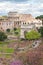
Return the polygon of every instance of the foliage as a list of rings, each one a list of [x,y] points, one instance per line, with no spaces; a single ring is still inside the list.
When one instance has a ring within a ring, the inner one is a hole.
[[[15,32],[16,35],[20,34],[18,33],[20,32]]]
[[[14,49],[12,48],[8,48],[4,49],[4,52],[7,53],[13,53],[14,51]]]
[[[18,28],[14,28],[14,31],[18,30],[16,29]]]
[[[2,16],[2,18],[7,18],[7,16]]]
[[[20,33],[20,29],[18,28],[14,28],[14,31],[15,35],[19,35]]]
[[[3,40],[7,39],[7,35],[3,32],[0,31],[0,41],[5,41]]]
[[[10,32],[10,29],[5,30],[8,32]]]
[[[42,21],[42,25],[43,23],[43,15],[39,15],[41,16],[37,16],[36,19],[41,19]]]
[[[36,19],[43,19],[43,15],[39,15],[41,16],[37,16]]]
[[[43,36],[43,27],[40,27],[40,29],[38,29],[39,33],[41,33],[42,38]]]
[[[32,30],[31,31],[26,33],[25,36],[25,38],[30,40],[35,39],[39,39],[41,35],[41,34],[36,31]]]

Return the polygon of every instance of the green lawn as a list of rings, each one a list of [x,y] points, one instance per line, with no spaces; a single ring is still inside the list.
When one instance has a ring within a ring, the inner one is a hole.
[[[11,43],[15,41],[10,40],[12,41],[6,41],[7,42],[0,41],[0,58],[3,57],[10,58],[12,53],[14,53],[14,48],[8,48],[8,46],[7,45],[11,42]],[[6,54],[3,54],[4,53]]]
[[[8,48],[8,44],[11,43],[13,44],[15,42],[16,44],[17,40],[7,40],[5,41],[0,41],[0,58],[3,57],[10,58],[13,52],[14,54],[15,50],[14,48]],[[17,41],[20,42],[20,40]],[[3,54],[4,53],[6,54]]]
[[[17,40],[6,40],[4,41],[0,41],[0,45],[7,45],[7,44],[15,42]]]
[[[11,54],[0,54],[0,58],[3,57],[7,58],[11,58]]]
[[[3,47],[0,47],[0,53],[1,51],[0,56],[1,57],[11,58],[11,54],[14,53],[14,49],[12,48],[8,48],[4,49]],[[4,54],[3,55],[3,53],[4,53]]]
[[[5,54],[6,59],[7,58],[11,58],[11,54]]]
[[[14,51],[14,49],[12,48],[11,48],[4,49],[4,52],[7,53],[13,53]]]
[[[1,48],[0,46],[0,52],[4,51],[3,50],[2,46]]]
[[[7,53],[13,53],[14,51],[14,49],[12,48],[6,48],[0,47],[0,52]]]

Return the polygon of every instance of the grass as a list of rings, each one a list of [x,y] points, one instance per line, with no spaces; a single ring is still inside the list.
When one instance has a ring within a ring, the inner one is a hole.
[[[2,53],[1,55],[0,53],[0,58],[3,57]]]
[[[5,57],[7,58],[11,58],[11,54],[6,54]]]
[[[7,42],[0,41],[0,53],[0,57],[4,57],[9,58],[11,57],[10,53],[11,54],[15,51],[14,50],[13,48],[9,48],[7,47],[8,43],[10,43],[11,41],[11,43],[15,41],[12,40],[10,41],[5,41]],[[2,53],[8,53],[10,54],[1,54]]]
[[[3,47],[0,47],[0,52],[4,52],[2,53],[0,53],[0,57],[2,57],[11,58],[11,54],[15,51],[14,50],[13,48],[8,48],[4,49]],[[6,54],[3,54],[4,53]]]
[[[5,41],[0,41],[0,47],[6,48],[8,44],[13,43],[11,44],[18,42],[19,42],[20,44],[21,40],[7,40]]]
[[[11,58],[11,54],[14,53],[15,49],[14,51],[14,48],[8,48],[7,44],[8,45],[10,43],[16,42],[18,40],[8,40],[4,41],[0,41],[0,58],[2,57]],[[1,54],[2,53],[8,53],[6,54]]]
[[[15,51],[14,48],[8,48],[8,44],[11,43],[16,42],[18,41],[16,40],[10,40],[6,41],[2,42],[4,41],[0,41],[0,52],[7,53],[11,53],[11,54]],[[20,40],[18,40],[19,44],[20,42]],[[0,55],[0,57],[1,57],[1,56]]]
[[[3,50],[2,46],[1,48],[0,46],[0,52],[4,51]]]
[[[14,49],[12,48],[11,48],[4,49],[4,52],[7,53],[13,53],[14,51]]]
[[[13,53],[14,52],[14,48],[9,48],[7,47],[8,43],[8,41],[4,42],[0,42],[0,52],[7,53]],[[10,42],[12,42],[11,40]],[[1,53],[0,55],[1,57]],[[7,43],[6,44],[6,42],[7,42]]]
[[[7,40],[5,41],[0,41],[0,45],[7,45],[7,44],[15,42],[17,40]]]
[[[0,58],[3,57],[7,58],[11,58],[11,54],[0,54]]]
[[[12,48],[5,48],[5,49],[2,47],[0,47],[0,52],[7,53],[13,53],[14,51],[14,49]]]

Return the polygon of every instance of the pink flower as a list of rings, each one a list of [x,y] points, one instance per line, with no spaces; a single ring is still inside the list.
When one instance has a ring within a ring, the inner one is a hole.
[[[19,60],[17,60],[13,62],[9,65],[23,65],[23,63]]]

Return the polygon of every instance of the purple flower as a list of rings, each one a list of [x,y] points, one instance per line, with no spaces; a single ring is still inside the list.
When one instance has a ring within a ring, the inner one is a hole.
[[[9,65],[23,65],[23,63],[19,60],[17,60],[13,62]]]

